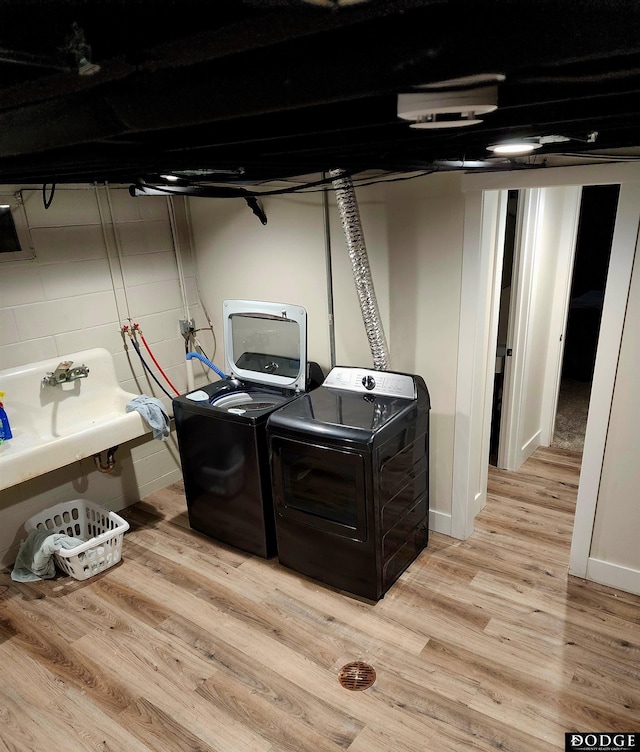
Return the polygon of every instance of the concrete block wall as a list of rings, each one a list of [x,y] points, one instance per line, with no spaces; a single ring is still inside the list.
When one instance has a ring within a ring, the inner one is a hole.
[[[180,392],[187,391],[184,341],[178,324],[185,316],[167,201],[164,197],[131,198],[125,188],[98,187],[57,187],[50,209],[45,209],[40,188],[3,187],[1,193],[21,192],[35,258],[27,261],[0,261],[0,370],[94,347],[106,347],[113,355],[119,381],[126,391],[159,397],[170,411],[170,401],[146,374],[133,347],[119,330],[127,316],[139,324],[159,363]],[[12,564],[24,533],[23,522],[27,517],[60,501],[86,497],[116,511],[181,478],[179,457],[174,430],[168,442],[160,442],[149,435],[118,448],[115,471],[108,475],[97,472],[91,457],[0,492],[0,567]],[[198,300],[194,266],[190,255],[187,215],[179,199],[175,211],[189,313],[198,328],[206,327],[206,318]],[[212,380],[216,376],[194,361],[196,386]],[[198,335],[209,357],[214,358],[212,333],[203,330]],[[11,394],[5,397],[6,410],[11,417]],[[149,356],[146,361],[158,373]],[[118,263],[118,240],[122,264]]]

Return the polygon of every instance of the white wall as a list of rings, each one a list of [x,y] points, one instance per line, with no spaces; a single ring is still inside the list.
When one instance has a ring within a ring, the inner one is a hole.
[[[640,436],[640,317],[640,261],[636,252],[622,339],[596,510],[587,575],[597,581],[616,585],[640,594],[640,466],[639,460]]]
[[[319,196],[308,197],[269,197],[262,201],[269,223],[264,227],[243,200],[189,198],[189,204],[202,294],[217,331],[222,332],[222,304],[225,299],[263,300],[301,305],[307,309],[308,325],[309,358],[326,367],[329,359],[323,230],[323,222]],[[221,369],[224,365],[224,346],[220,336],[215,362]]]
[[[221,326],[222,304],[225,299],[264,300],[302,305],[308,312],[308,359],[318,362],[326,372],[330,366],[329,328],[324,223],[321,194],[268,196],[262,201],[269,222],[264,227],[243,201],[190,198],[189,204],[203,297],[217,328]],[[344,236],[333,196],[330,202],[330,216],[336,345],[336,362],[341,365],[373,365],[356,293]],[[388,268],[385,207],[376,190],[371,188],[356,191],[380,311],[387,333],[389,317]],[[223,349],[220,341],[217,365],[223,366]]]
[[[168,407],[170,402],[146,376],[134,350],[126,349],[120,331],[115,294],[122,314],[139,323],[157,359],[180,391],[187,389],[183,342],[177,321],[184,316],[166,200],[161,197],[132,199],[124,189],[111,189],[110,197],[122,251],[123,271],[128,293],[125,298],[106,192],[101,188],[101,200],[116,292],[113,285],[96,195],[92,187],[65,188],[58,186],[49,210],[44,208],[40,189],[23,191],[27,219],[36,256],[32,261],[0,261],[0,369],[54,357],[93,347],[106,347],[113,355],[120,384],[129,392],[160,396]],[[96,471],[90,458],[0,492],[0,567],[12,562],[23,534],[23,520],[56,502],[85,496],[116,511],[181,478],[175,433],[167,443],[154,440],[149,436],[118,448],[116,470],[107,476]],[[188,296],[199,326],[205,322],[195,296],[194,271],[186,254]],[[11,393],[5,396],[6,413],[11,416]],[[203,345],[210,346],[212,336],[202,333]],[[3,187],[0,192],[14,193],[18,188]]]
[[[527,329],[527,363],[525,369],[523,388],[526,399],[522,405],[522,418],[519,446],[522,462],[540,445],[543,388],[550,328],[550,315],[552,307],[556,267],[556,252],[554,238],[549,238],[549,233],[555,224],[557,207],[547,191],[543,191],[544,204],[538,232],[538,240],[534,260],[529,325]]]
[[[454,427],[463,232],[464,220],[464,197],[460,189],[461,179],[458,173],[442,173],[404,182],[386,184],[385,190],[388,230],[392,358],[393,369],[423,375],[431,396],[430,486],[431,528],[450,535],[451,525]]]

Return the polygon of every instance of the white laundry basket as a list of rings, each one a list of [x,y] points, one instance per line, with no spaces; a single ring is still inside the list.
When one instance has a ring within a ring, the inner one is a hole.
[[[60,533],[86,541],[73,548],[61,549],[54,553],[55,562],[60,569],[78,580],[85,580],[107,569],[120,561],[124,534],[129,528],[129,523],[117,514],[85,499],[79,499],[60,503],[33,516],[25,522],[26,531],[36,530],[49,530],[52,534]]]

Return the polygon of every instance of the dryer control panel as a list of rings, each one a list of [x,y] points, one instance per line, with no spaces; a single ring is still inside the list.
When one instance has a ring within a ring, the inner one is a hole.
[[[323,383],[324,387],[341,389],[355,392],[366,393],[410,399],[415,399],[416,391],[413,377],[407,374],[339,366],[332,369]]]

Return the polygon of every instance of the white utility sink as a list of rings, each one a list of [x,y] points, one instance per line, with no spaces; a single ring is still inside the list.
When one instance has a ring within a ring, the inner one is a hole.
[[[126,413],[125,409],[128,402],[138,395],[124,391],[118,384],[112,356],[106,349],[96,348],[0,371],[0,391],[5,391],[4,404],[14,437],[0,444],[0,489],[9,487],[123,443],[151,431],[150,427],[137,412]],[[65,361],[72,361],[72,369],[85,365],[89,371],[88,376],[54,384],[43,384],[43,378],[57,369],[58,365]]]

